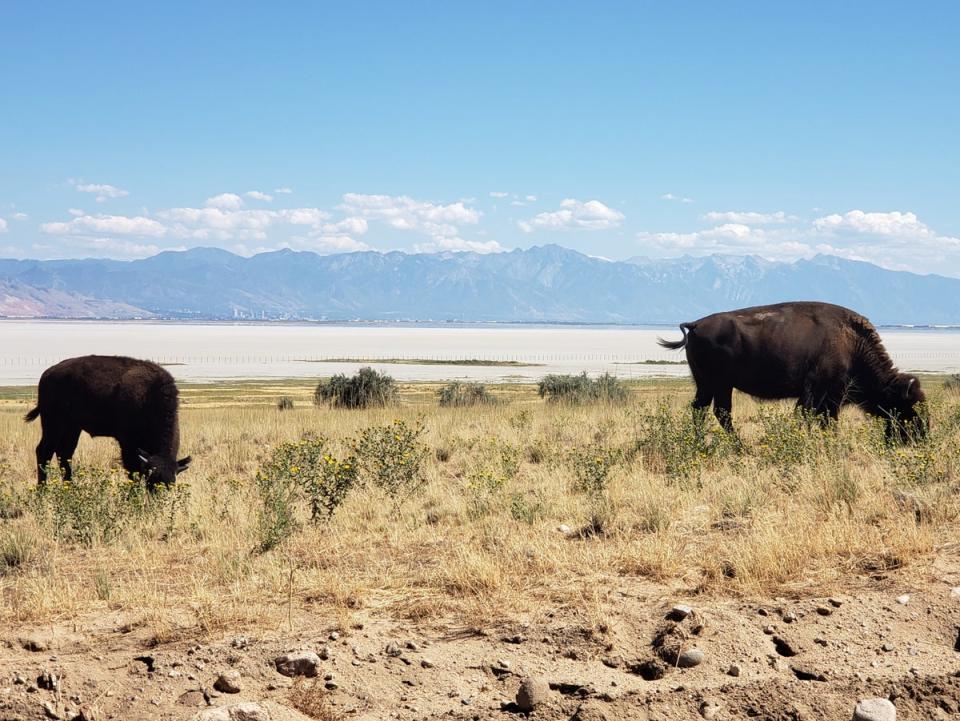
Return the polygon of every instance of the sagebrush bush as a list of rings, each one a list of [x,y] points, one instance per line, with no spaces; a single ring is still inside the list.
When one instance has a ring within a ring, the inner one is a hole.
[[[538,385],[538,395],[548,401],[573,404],[600,403],[623,403],[629,398],[629,392],[621,380],[607,373],[592,379],[584,372],[579,375],[566,375],[550,374],[543,377]]]
[[[738,438],[717,428],[717,432],[708,431],[708,417],[704,411],[676,413],[667,402],[660,402],[652,414],[642,414],[640,418],[642,428],[638,446],[649,468],[655,471],[663,471],[669,476],[686,478],[697,477],[706,466],[715,466],[723,459],[736,452],[738,445]]]
[[[277,406],[278,410],[292,410],[295,406],[293,399],[288,396],[283,396],[277,400]]]
[[[575,480],[575,489],[592,496],[598,496],[605,492],[608,484],[610,471],[622,459],[622,452],[618,449],[599,444],[592,445],[572,450],[569,455],[570,465],[573,471]]]
[[[270,458],[257,472],[256,481],[261,500],[260,517],[260,547],[265,550],[275,547],[301,527],[301,506],[307,507],[312,522],[328,520],[342,503],[357,480],[357,463],[352,455],[342,460],[331,453],[329,441],[324,437],[306,436],[295,442],[284,442],[274,448]]]
[[[317,405],[327,404],[337,407],[356,409],[385,406],[397,402],[398,390],[395,380],[391,376],[379,372],[369,367],[360,369],[356,374],[350,377],[343,374],[338,374],[326,380],[319,382],[315,390],[314,400]]]
[[[443,407],[461,407],[479,405],[491,405],[497,403],[497,398],[489,392],[484,384],[476,382],[466,382],[454,381],[446,385],[438,391],[439,405]]]
[[[428,448],[420,441],[425,429],[419,422],[414,426],[408,426],[404,420],[394,420],[391,424],[384,426],[375,426],[364,429],[356,440],[354,449],[362,481],[378,487],[389,496],[396,506],[407,497],[419,491],[426,482],[424,463],[429,453]]]
[[[117,539],[124,530],[136,522],[151,519],[166,518],[169,532],[186,505],[190,487],[184,483],[158,487],[153,491],[148,491],[140,479],[131,479],[120,470],[77,466],[70,481],[63,480],[57,467],[50,465],[47,482],[28,492],[26,503],[41,526],[49,529],[56,540],[90,546],[100,543],[109,543]]]

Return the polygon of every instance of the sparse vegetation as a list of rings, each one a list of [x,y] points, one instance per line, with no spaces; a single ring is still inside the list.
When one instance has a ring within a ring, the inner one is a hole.
[[[488,391],[485,384],[474,382],[466,382],[454,381],[441,388],[438,392],[440,407],[460,407],[489,404],[497,403],[496,397]]]
[[[328,404],[334,407],[356,409],[382,407],[396,402],[398,394],[397,384],[391,376],[366,367],[359,370],[355,375],[348,377],[343,374],[339,374],[319,383],[316,388],[314,396],[316,405]]]
[[[590,378],[585,372],[578,375],[561,375],[553,374],[544,376],[538,386],[539,396],[551,402],[577,405],[589,403],[623,403],[628,399],[629,393],[624,383],[607,372],[595,378]]]
[[[840,423],[825,430],[795,415],[791,402],[764,404],[737,397],[737,438],[722,432],[712,415],[694,420],[686,381],[633,383],[620,403],[537,403],[537,387],[510,385],[495,389],[504,401],[455,415],[436,407],[438,386],[404,386],[404,402],[387,411],[377,407],[346,413],[326,402],[313,412],[276,414],[277,397],[310,398],[309,385],[264,386],[258,399],[247,386],[184,388],[182,449],[194,455],[194,466],[159,504],[111,467],[118,451],[110,440],[82,438],[76,461],[76,488],[63,486],[52,473],[49,489],[35,493],[32,452],[38,429],[21,421],[27,398],[0,409],[1,450],[0,613],[17,623],[69,618],[103,605],[162,618],[185,609],[201,609],[204,627],[220,629],[255,623],[286,624],[288,592],[293,609],[316,603],[348,616],[358,606],[375,605],[385,613],[452,613],[466,620],[521,615],[547,603],[581,605],[583,584],[602,589],[636,575],[653,580],[683,579],[704,593],[801,595],[835,588],[855,569],[892,557],[902,567],[930,557],[936,545],[960,531],[960,497],[954,491],[960,460],[960,399],[933,386],[929,392],[932,432],[924,441],[906,446],[886,445],[882,428],[855,409],[844,410]],[[555,583],[559,573],[583,580],[570,586]],[[574,531],[567,535],[555,531],[562,523]]]
[[[292,410],[295,406],[294,400],[288,396],[283,396],[278,399],[277,404],[277,409],[282,411],[287,410]]]

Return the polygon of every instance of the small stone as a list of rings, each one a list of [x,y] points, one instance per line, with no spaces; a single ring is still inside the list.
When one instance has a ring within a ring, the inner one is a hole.
[[[321,660],[316,653],[309,651],[298,651],[283,655],[275,659],[275,664],[277,671],[283,675],[290,677],[299,676],[314,677],[318,675]]]
[[[843,602],[841,600],[834,597],[832,597],[828,599],[829,604],[834,607],[837,608],[841,607]]]
[[[909,594],[904,594],[896,598],[896,602],[901,605],[907,605],[911,598]]]
[[[331,649],[328,645],[324,645],[318,654],[321,660],[329,660],[331,656]]]
[[[683,604],[675,604],[672,608],[668,615],[669,620],[679,621],[683,620],[693,613],[693,609],[689,605]]]
[[[741,674],[741,666],[733,664],[728,667],[726,674],[732,677],[739,677]]]
[[[420,646],[416,642],[412,641],[407,641],[405,645],[406,649],[416,652],[420,650]]]
[[[527,677],[521,681],[516,696],[516,704],[519,710],[525,712],[533,711],[536,707],[544,704],[549,700],[550,694],[550,687],[546,680],[538,677]]]
[[[794,623],[797,619],[797,614],[792,611],[788,611],[783,613],[782,617],[785,623]]]
[[[763,633],[767,635],[771,635],[775,633],[777,628],[773,625],[768,625],[763,628]]]
[[[703,651],[696,647],[692,647],[684,650],[678,655],[677,664],[680,668],[691,668],[700,665],[704,659],[705,655]]]
[[[248,647],[250,643],[249,639],[245,636],[235,636],[231,642],[231,646],[237,649],[244,649]]]
[[[556,529],[557,532],[565,536],[570,536],[574,533],[570,526],[564,524],[560,524]]]
[[[950,592],[950,598],[954,600],[960,600],[960,586],[952,588]]]
[[[768,611],[764,608],[761,607],[757,609],[757,613],[762,616],[769,616]]]
[[[340,635],[338,631],[334,631],[329,634],[329,640],[333,641],[337,641],[340,637]]]
[[[241,675],[239,671],[235,670],[227,670],[219,675],[214,684],[214,688],[221,693],[233,694],[241,692]]]
[[[862,700],[857,704],[853,716],[853,721],[896,721],[896,707],[888,699],[878,698]]]
[[[402,650],[400,648],[396,643],[391,642],[386,645],[385,650],[385,654],[390,657],[398,657],[402,654]]]
[[[701,705],[699,710],[701,715],[704,719],[713,719],[717,718],[721,707],[717,702],[710,700],[705,700]]]
[[[429,658],[425,657],[421,659],[420,664],[422,668],[434,668],[434,662]]]
[[[894,650],[894,647],[892,643],[886,642],[881,647],[884,652],[890,652]]]
[[[45,701],[43,704],[43,709],[46,716],[51,719],[60,719],[61,717],[59,713],[56,710],[53,704],[49,701]]]
[[[822,616],[829,616],[833,614],[834,610],[832,607],[825,605],[820,605],[816,607],[816,613]]]

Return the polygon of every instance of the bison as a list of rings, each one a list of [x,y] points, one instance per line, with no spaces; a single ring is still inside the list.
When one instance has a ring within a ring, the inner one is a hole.
[[[72,473],[70,462],[82,430],[93,436],[109,436],[118,440],[123,466],[129,475],[142,474],[150,491],[159,484],[172,485],[177,474],[185,470],[191,461],[190,456],[177,460],[179,447],[178,392],[173,377],[156,363],[126,357],[89,355],[65,360],[45,370],[39,381],[37,406],[25,415],[25,422],[41,417],[42,436],[36,450],[38,481],[42,486],[46,481],[46,468],[53,455],[57,455],[64,480],[70,480]]]
[[[884,348],[877,330],[866,318],[847,308],[820,302],[789,302],[717,313],[680,326],[684,338],[678,341],[657,340],[661,346],[670,349],[684,348],[697,389],[692,406],[699,412],[713,403],[715,415],[725,429],[732,432],[731,408],[733,388],[763,399],[797,398],[797,407],[818,415],[824,424],[838,416],[840,406],[853,403],[869,413],[885,419],[888,440],[901,440],[924,434],[927,424],[921,408],[926,398],[915,375],[898,372]]]

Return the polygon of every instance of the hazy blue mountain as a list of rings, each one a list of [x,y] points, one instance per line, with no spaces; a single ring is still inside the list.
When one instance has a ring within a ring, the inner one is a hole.
[[[3,292],[10,298],[32,293],[34,309],[41,290],[104,303],[110,317],[120,314],[207,318],[389,319],[655,323],[673,323],[696,318],[718,310],[789,300],[824,300],[852,307],[879,323],[960,323],[960,279],[890,271],[867,263],[822,256],[790,263],[773,262],[752,256],[685,257],[667,260],[635,258],[619,263],[591,257],[554,245],[496,254],[456,253],[419,254],[359,252],[325,256],[286,249],[245,258],[213,247],[163,253],[137,261],[96,260],[24,261],[0,260],[0,282],[6,282]],[[64,317],[73,316],[69,303],[62,302],[35,314]]]

